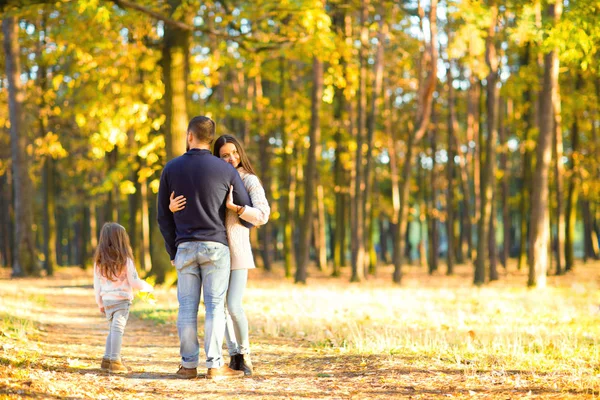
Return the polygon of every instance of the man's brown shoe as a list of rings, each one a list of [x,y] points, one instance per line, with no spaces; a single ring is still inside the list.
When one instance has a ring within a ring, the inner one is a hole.
[[[192,379],[197,377],[197,368],[188,368],[181,366],[180,365],[179,369],[176,374],[179,378],[184,379]]]
[[[109,369],[110,361],[110,359],[108,358],[103,358],[101,364],[101,370],[105,371]]]
[[[123,361],[119,361],[113,360],[115,361],[109,361],[108,372],[113,373],[121,374],[125,374],[129,372],[129,369],[121,362]]]
[[[221,380],[231,378],[236,378],[245,376],[243,371],[238,371],[231,369],[228,365],[224,365],[219,368],[209,368],[206,377],[208,379],[217,380]]]

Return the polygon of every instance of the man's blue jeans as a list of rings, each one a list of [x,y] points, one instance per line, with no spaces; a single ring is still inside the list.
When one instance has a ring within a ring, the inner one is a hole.
[[[230,274],[230,255],[229,248],[222,243],[205,241],[203,242],[186,242],[179,244],[175,260],[178,278],[177,284],[179,307],[177,325],[180,342],[180,352],[182,359],[182,366],[188,368],[197,368],[199,359],[199,347],[197,329],[197,318],[201,291],[203,288],[206,314],[205,316],[204,341],[207,368],[220,368],[224,363],[222,352],[222,347],[225,328],[225,311],[224,307]]]

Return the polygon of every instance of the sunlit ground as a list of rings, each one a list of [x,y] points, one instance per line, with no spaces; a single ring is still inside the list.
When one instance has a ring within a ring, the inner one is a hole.
[[[294,285],[289,281],[278,281],[258,270],[252,271],[244,302],[253,335],[290,338],[308,343],[312,346],[342,353],[408,355],[467,365],[474,369],[521,369],[541,371],[564,369],[594,376],[600,374],[600,263],[578,266],[577,273],[563,277],[550,277],[548,287],[542,290],[526,288],[526,273],[514,271],[511,276],[502,276],[501,281],[475,288],[471,283],[470,268],[461,267],[454,278],[441,274],[429,276],[416,267],[407,267],[403,285],[399,287],[389,282],[390,269],[385,268],[377,276],[361,284],[349,284],[346,279],[324,279],[320,273],[305,286]],[[142,317],[175,323],[177,304],[174,291],[159,301],[158,312],[154,306],[140,304],[136,312]]]
[[[256,344],[254,357],[260,361],[261,351],[277,343],[297,347],[305,360],[318,356],[330,356],[341,363],[354,357],[366,360],[378,359],[378,369],[390,365],[425,371],[459,371],[465,379],[463,385],[484,386],[483,377],[492,385],[505,385],[517,390],[521,387],[547,388],[558,393],[600,395],[600,262],[577,265],[575,272],[562,277],[549,276],[547,289],[527,289],[525,271],[516,271],[511,264],[508,273],[501,269],[501,280],[481,287],[473,287],[471,267],[460,266],[455,276],[447,277],[443,272],[430,276],[420,267],[406,267],[402,286],[391,284],[391,267],[380,268],[377,276],[359,284],[349,284],[346,276],[334,279],[312,269],[307,285],[297,285],[275,273],[269,274],[259,270],[251,271],[249,285],[244,298],[245,309],[250,322],[251,342]],[[87,316],[59,309],[51,316],[42,312],[48,305],[48,296],[56,293],[56,289],[46,287],[42,281],[0,281],[0,334],[11,339],[8,344],[34,338],[36,327],[46,323],[77,324],[79,319]],[[158,288],[156,305],[135,301],[133,314],[161,329],[174,330],[177,311],[175,288]],[[65,295],[92,297],[89,274],[65,268],[60,275],[75,271],[78,275],[72,286],[61,288]],[[3,355],[0,349],[0,364],[14,364],[19,361]],[[325,367],[315,377],[327,377],[334,366]],[[28,291],[19,282],[28,282]]]

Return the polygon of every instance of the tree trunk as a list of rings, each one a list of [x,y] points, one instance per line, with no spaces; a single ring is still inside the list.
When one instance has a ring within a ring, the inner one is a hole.
[[[408,226],[408,214],[409,208],[408,204],[410,188],[410,171],[413,159],[414,146],[418,144],[427,130],[431,116],[433,97],[437,79],[437,61],[438,57],[437,42],[437,0],[432,0],[431,3],[429,17],[430,34],[429,53],[429,74],[426,80],[421,81],[419,87],[419,103],[417,108],[416,129],[409,134],[406,150],[406,154],[401,171],[401,182],[399,185],[399,203],[398,220],[394,244],[394,266],[393,281],[400,284],[402,277],[402,266],[407,243],[405,234]],[[420,16],[423,13],[419,3]]]
[[[436,138],[438,133],[437,126],[437,116],[435,106],[432,110],[432,123],[433,127],[430,131],[429,137],[431,149],[432,166],[427,180],[429,181],[429,195],[427,200],[428,208],[427,214],[429,239],[429,251],[428,268],[429,274],[432,274],[438,270],[439,250],[438,216],[436,178],[436,163],[437,143]]]
[[[326,233],[326,226],[323,185],[319,182],[317,186],[317,226],[318,230],[314,231],[317,255],[318,266],[320,270],[325,271],[327,270],[327,256]]]
[[[455,253],[454,210],[454,182],[456,145],[457,141],[456,136],[458,129],[458,123],[456,119],[456,114],[454,106],[455,98],[453,84],[453,78],[451,70],[451,64],[449,61],[446,72],[448,91],[448,132],[447,136],[448,160],[446,165],[447,181],[446,204],[446,218],[447,242],[447,275],[453,275],[454,271]]]
[[[486,62],[490,71],[487,77],[487,128],[488,134],[486,142],[485,159],[480,152],[480,165],[482,165],[480,186],[481,190],[481,205],[478,226],[478,240],[474,279],[476,286],[486,283],[486,260],[489,260],[490,220],[492,214],[493,190],[495,177],[497,128],[498,91],[496,87],[498,78],[498,58],[496,53],[495,34],[498,16],[498,7],[495,0],[491,0],[490,4],[493,22],[488,30],[488,35],[486,41]],[[479,146],[484,147],[481,141]]]
[[[480,156],[482,144],[479,139],[480,134],[479,123],[479,108],[480,86],[472,70],[469,79],[469,85],[467,103],[467,140],[470,146],[474,144],[473,149],[467,153],[467,165],[473,165],[473,171],[472,176],[473,182],[473,205],[472,226],[480,220],[481,200],[481,171]],[[472,237],[470,238],[471,244],[470,246],[471,252],[470,256],[471,260],[475,260],[476,254],[475,247]],[[479,235],[476,242],[479,242]]]
[[[592,215],[590,208],[590,201],[586,199],[581,202],[582,208],[582,215],[584,227],[584,262],[587,263],[588,259],[596,259],[597,255],[594,244],[594,226]]]
[[[316,165],[320,158],[321,144],[320,108],[323,91],[323,62],[315,56],[313,59],[313,84],[311,100],[310,147],[308,153],[305,171],[304,210],[302,223],[300,229],[301,233],[300,235],[299,256],[295,279],[295,283],[306,283],[311,233],[311,227],[313,216],[313,199],[315,195],[315,189],[317,177]]]
[[[148,199],[148,182],[145,177],[140,183],[140,187],[141,211],[140,215],[141,223],[141,232],[140,255],[141,268],[148,274],[152,269],[152,262],[150,248],[150,219]]]
[[[82,213],[82,254],[80,268],[85,270],[91,264],[90,262],[92,251],[90,247],[90,239],[91,235],[90,228],[90,219],[89,206],[84,202],[81,206],[82,210],[81,215]]]
[[[20,48],[18,38],[18,22],[17,17],[6,17],[3,22],[6,77],[8,82],[8,94],[12,163],[14,184],[15,224],[15,242],[16,248],[12,272],[13,276],[40,276],[40,267],[37,261],[35,243],[35,237],[32,226],[33,216],[33,204],[32,189],[33,185],[29,176],[29,162],[26,148],[28,144],[27,133],[23,111],[23,103],[24,95],[21,82]]]
[[[285,276],[288,278],[292,276],[295,260],[295,249],[293,241],[293,221],[295,202],[295,164],[292,159],[294,150],[294,143],[288,137],[286,116],[287,110],[285,102],[287,94],[287,78],[285,74],[286,64],[283,56],[280,60],[280,77],[281,79],[279,95],[281,110],[280,129],[283,148],[281,165],[280,170],[280,180],[282,183],[281,207],[283,238],[284,264]]]
[[[553,125],[555,118],[553,114],[553,106],[558,99],[558,79],[559,69],[558,48],[554,50],[544,56],[544,76],[541,96],[540,127],[536,152],[537,158],[532,184],[531,205],[530,254],[528,286],[537,286],[542,288],[546,286],[546,276],[548,268],[548,242],[550,235],[549,229],[548,200],[548,178],[552,154],[552,145]],[[558,1],[548,6],[550,18],[556,26],[562,13],[562,2]]]
[[[57,243],[56,230],[56,220],[55,216],[56,204],[55,199],[56,195],[55,184],[55,162],[49,154],[44,163],[44,170],[43,174],[44,186],[44,219],[44,240],[45,262],[45,267],[48,275],[52,276],[57,264],[56,243]]]
[[[72,265],[76,265],[83,266],[82,259],[82,249],[83,245],[82,238],[82,233],[83,221],[81,209],[78,206],[77,208],[73,208],[72,213],[73,217],[72,218],[73,234],[71,246],[72,256]]]
[[[259,141],[260,166],[261,176],[266,198],[271,201],[271,174],[270,161],[271,157],[269,146],[269,136],[268,132],[262,132]],[[259,229],[261,254],[263,261],[263,265],[266,271],[272,271],[272,249],[273,245],[272,230],[272,224],[266,224]],[[262,77],[259,72],[255,77],[256,107],[256,118],[258,126],[263,126],[264,116],[264,106]],[[255,65],[260,71],[261,65],[258,60]]]
[[[390,174],[392,197],[392,212],[390,218],[390,234],[392,241],[392,245],[391,249],[392,261],[394,258],[394,243],[396,243],[395,235],[394,233],[397,226],[400,204],[399,179],[398,166],[399,164],[397,156],[398,152],[396,147],[397,139],[396,131],[393,127],[393,123],[394,115],[392,111],[393,109],[393,100],[391,95],[391,91],[386,91],[386,110],[384,115],[386,135],[388,139],[388,152],[390,160]]]
[[[187,93],[190,33],[165,23],[162,54],[163,81],[165,85],[165,90],[163,99],[164,103],[165,121],[163,128],[165,142],[167,161],[184,153],[186,149],[186,135],[188,122],[187,106],[188,98]],[[158,229],[150,229],[152,266],[151,273],[157,278],[156,283],[164,283],[171,266],[169,258],[164,248],[164,241]],[[181,13],[184,17],[184,22],[191,23],[192,13],[182,12],[183,2],[179,0],[169,0],[171,16]]]
[[[164,130],[167,161],[184,153],[186,148],[186,135],[188,122],[187,107],[188,58],[190,35],[189,31],[185,31],[165,23],[164,29],[163,50],[162,54],[163,80],[165,87],[164,100],[165,110],[165,121]],[[169,0],[171,17],[181,13],[183,5],[182,0]],[[191,22],[192,13],[183,12],[185,22]]]
[[[342,91],[338,89],[335,116],[338,126],[335,133],[336,153],[334,165],[335,193],[335,225],[333,251],[333,265],[332,276],[340,276],[341,272],[339,268],[345,265],[345,256],[344,258],[345,246],[346,229],[345,216],[346,212],[345,208],[347,187],[345,181],[346,175],[343,164],[342,158],[346,154],[346,146],[343,144],[342,133],[343,120],[342,122],[343,96]]]
[[[533,103],[533,90],[529,85],[524,94],[524,102],[529,105],[524,116],[525,125],[523,143],[521,146],[522,160],[522,168],[519,205],[520,231],[520,236],[519,251],[517,265],[517,269],[521,270],[528,258],[528,237],[529,215],[528,208],[530,204],[530,194],[532,166],[532,153],[529,143],[531,132],[537,122],[537,108]],[[531,56],[531,45],[529,42],[525,47],[522,63],[525,66],[530,64],[535,60]],[[533,109],[533,112],[528,110]]]
[[[296,203],[294,209],[293,222],[294,220],[294,235],[295,239],[294,241],[296,260],[295,258],[296,265],[296,269],[298,268],[300,257],[301,238],[298,237],[301,233],[303,202],[304,198],[302,193],[300,183],[305,181],[304,177],[303,158],[298,155],[301,147],[304,151],[304,146],[297,142],[295,145],[294,153],[296,156],[293,161],[295,165],[294,169],[294,173],[296,185],[296,189],[298,193],[295,197]]]
[[[384,215],[385,214],[380,214],[378,220],[379,229],[380,237],[380,256],[383,263],[388,264],[389,262],[389,253],[388,249],[389,233],[389,222]]]
[[[553,135],[553,145],[554,169],[557,207],[556,210],[556,265],[556,275],[563,275],[565,271],[564,253],[565,243],[565,226],[564,193],[564,166],[562,161],[563,153],[562,123],[561,112],[560,87],[557,80],[556,95],[552,97],[553,126],[554,124]]]
[[[489,281],[495,281],[499,279],[497,268],[497,256],[498,252],[496,238],[497,218],[496,203],[494,194],[492,194],[492,198],[491,211],[489,223],[489,258],[490,262],[489,269]],[[491,192],[495,193],[495,188],[493,187]]]
[[[335,91],[333,117],[335,121],[335,131],[334,138],[336,146],[335,153],[335,159],[333,168],[334,172],[335,212],[335,229],[333,233],[332,253],[333,263],[332,276],[340,276],[342,271],[339,269],[345,265],[346,231],[346,200],[348,191],[347,178],[347,173],[344,167],[343,159],[348,156],[348,151],[344,131],[347,127],[347,123],[344,116],[344,110],[347,104],[343,89],[336,86]],[[343,6],[335,9],[333,17],[333,24],[337,33],[341,37],[346,38],[346,32],[348,28],[346,25],[346,10]],[[340,62],[346,78],[348,73],[348,62],[344,56]]]
[[[506,136],[504,121],[505,110],[506,104],[501,100],[498,114],[500,158],[500,170],[502,171],[501,186],[501,210],[503,226],[502,241],[502,252],[500,258],[502,265],[506,270],[508,261],[510,248],[511,244],[510,239],[511,225],[511,221],[509,213],[509,199],[510,195],[509,188],[509,182],[510,172],[509,168],[508,139]]]
[[[129,226],[128,231],[133,252],[135,259],[139,261],[140,267],[144,270],[141,257],[141,234],[140,229],[142,224],[141,211],[141,185],[138,178],[140,170],[141,169],[137,168],[131,172],[131,178],[134,183],[135,191],[136,192],[128,195],[129,209]]]
[[[143,270],[141,255],[140,237],[141,217],[140,207],[141,205],[141,190],[139,178],[142,161],[142,157],[137,156],[130,156],[131,164],[130,180],[134,183],[135,192],[128,195],[129,215],[129,221],[128,232],[133,253],[134,258],[139,262],[142,269]],[[133,129],[128,130],[128,147],[132,154],[137,154],[139,149],[135,140],[135,134]]]
[[[358,100],[358,107],[357,111],[358,115],[356,142],[354,196],[352,226],[352,269],[351,282],[361,282],[365,277],[366,256],[365,251],[365,213],[364,200],[367,195],[365,192],[366,186],[365,168],[363,165],[363,154],[364,132],[366,123],[367,101],[367,82],[368,46],[369,32],[367,24],[368,0],[361,0],[360,23],[361,28],[360,37],[361,44],[359,52],[359,77]]]
[[[431,247],[431,241],[429,238],[429,233],[430,229],[428,223],[428,215],[429,211],[428,202],[428,191],[426,183],[426,172],[424,168],[418,167],[419,194],[420,195],[419,206],[419,241],[418,246],[419,264],[422,269],[429,265],[428,247]]]
[[[150,232],[150,243],[149,247],[150,251],[151,265],[150,274],[156,278],[156,284],[164,284],[168,286],[172,284],[176,281],[176,270],[172,267],[169,254],[166,251],[164,241],[157,222],[154,217],[150,222],[149,228]],[[149,215],[157,216],[156,204],[157,206],[157,196],[152,193],[148,193],[148,197]]]
[[[44,267],[48,275],[52,276],[57,264],[56,251],[55,189],[54,179],[55,175],[55,163],[51,154],[45,153],[43,162],[42,183],[44,197],[44,201],[42,205],[43,221],[43,235]],[[40,36],[40,40],[36,52],[36,57],[39,61],[39,67],[37,75],[37,82],[41,94],[38,99],[39,105],[39,120],[40,138],[45,138],[48,124],[47,112],[48,106],[45,100],[45,94],[48,89],[47,72],[47,67],[42,57],[42,53],[46,50],[46,36]],[[46,31],[46,13],[41,13],[40,31]]]
[[[368,245],[368,253],[367,255],[369,259],[368,264],[368,269],[367,271],[369,275],[375,276],[377,272],[378,257],[376,248],[375,243],[375,235],[376,231],[377,219],[375,216],[375,208],[371,206],[369,214],[365,216],[369,222],[368,226],[369,232],[367,232],[367,237],[370,239],[366,242]],[[374,202],[376,202],[379,195],[376,191],[372,194],[374,198]]]
[[[1,177],[0,175],[0,251],[2,258],[0,265],[6,267],[12,266],[14,261],[13,256],[14,242],[12,233],[14,228],[12,220],[13,212],[11,200],[12,189],[11,180],[12,182],[10,169],[9,167]]]
[[[572,150],[569,159],[570,170],[569,173],[568,192],[565,214],[565,271],[571,271],[574,266],[574,251],[575,229],[577,218],[577,207],[579,191],[580,174],[579,167],[579,127],[578,120],[581,116],[580,110],[575,110],[575,116],[571,130],[571,146]],[[578,72],[576,79],[575,92],[579,93],[583,85],[583,79]]]
[[[374,68],[374,79],[369,111],[367,118],[367,150],[365,172],[364,210],[365,222],[365,244],[366,250],[369,254],[368,261],[368,269],[370,274],[374,274],[377,261],[374,246],[374,221],[372,209],[373,198],[375,195],[373,190],[375,186],[373,183],[374,177],[372,173],[374,159],[373,154],[374,136],[376,121],[378,117],[378,109],[380,108],[383,79],[384,55],[384,48],[383,44],[387,36],[388,26],[384,21],[382,13],[380,11],[378,42],[377,40],[376,56]]]
[[[596,202],[595,207],[595,216],[593,219],[592,228],[592,244],[594,252],[596,256],[596,259],[600,259],[600,207]]]
[[[294,229],[297,212],[296,198],[297,178],[297,171],[299,167],[294,159],[292,159],[290,165],[291,165],[289,175],[289,186],[287,211],[289,220],[289,223],[286,223],[284,233],[286,240],[284,244],[284,251],[287,246],[289,259],[286,260],[286,277],[292,277],[292,266],[297,263],[297,249],[293,239],[294,235]],[[289,265],[290,270],[287,269]]]
[[[473,232],[471,211],[473,208],[471,192],[470,187],[469,168],[471,157],[471,151],[467,145],[467,150],[460,164],[460,187],[463,197],[463,205],[461,209],[462,228],[461,233],[461,245],[463,249],[460,253],[467,254],[466,259],[470,261],[472,260],[473,248]],[[467,142],[469,144],[469,140],[467,136]]]

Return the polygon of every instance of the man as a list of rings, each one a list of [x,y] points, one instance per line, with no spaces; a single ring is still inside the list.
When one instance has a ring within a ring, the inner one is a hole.
[[[238,173],[232,166],[211,154],[210,148],[215,136],[215,123],[209,117],[197,116],[190,121],[187,131],[187,150],[185,154],[168,162],[162,173],[158,196],[158,223],[172,263],[177,269],[178,282],[177,287],[179,307],[177,324],[182,362],[177,374],[181,378],[191,379],[196,377],[199,358],[199,346],[197,332],[197,318],[201,289],[203,290],[206,310],[204,344],[206,354],[207,378],[216,379],[243,376],[243,372],[230,369],[224,362],[222,354],[222,345],[225,328],[225,314],[224,305],[230,277],[230,258],[225,225],[226,198],[232,184],[234,202],[239,205],[251,205],[250,198]],[[186,208],[173,214],[169,209],[170,196],[173,192],[187,199]]]

